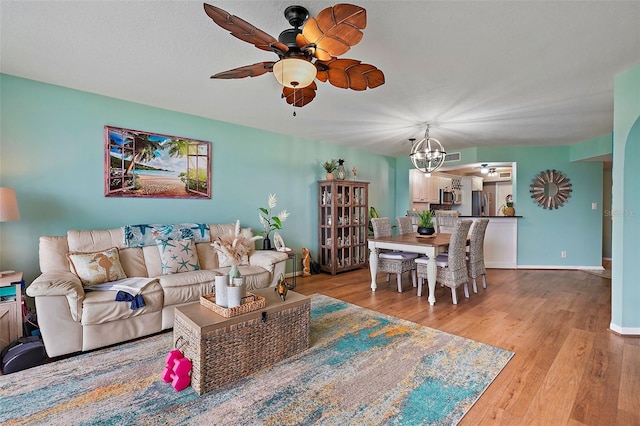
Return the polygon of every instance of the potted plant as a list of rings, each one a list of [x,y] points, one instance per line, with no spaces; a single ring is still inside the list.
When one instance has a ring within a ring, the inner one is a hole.
[[[515,209],[513,205],[512,196],[511,194],[507,195],[505,199],[507,205],[503,205],[501,209],[504,216],[514,216],[515,214]]]
[[[287,218],[289,214],[286,209],[281,211],[277,216],[272,216],[272,211],[276,206],[277,202],[277,198],[275,194],[270,194],[268,198],[268,208],[260,207],[258,208],[259,212],[259,220],[264,229],[265,230],[258,233],[258,234],[263,236],[263,250],[271,250],[270,232],[274,230],[282,230],[282,224]]]
[[[514,203],[512,202],[506,202],[506,206],[505,204],[502,208],[502,212],[504,216],[514,216],[515,214],[515,209],[513,206]]]
[[[423,210],[418,213],[419,221],[418,225],[417,232],[422,235],[432,235],[435,231],[434,225],[432,219],[433,215],[430,210]]]
[[[338,168],[338,165],[337,160],[333,159],[329,161],[325,161],[322,165],[326,172],[326,180],[333,180],[334,178],[333,172]]]

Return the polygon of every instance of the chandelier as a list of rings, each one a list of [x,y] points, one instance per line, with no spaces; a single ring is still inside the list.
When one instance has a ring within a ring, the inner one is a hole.
[[[415,168],[429,175],[432,172],[441,167],[445,160],[446,152],[441,144],[437,139],[429,137],[429,125],[427,125],[424,138],[417,142],[414,143],[415,139],[410,139],[412,142],[412,147],[410,155],[410,158]]]

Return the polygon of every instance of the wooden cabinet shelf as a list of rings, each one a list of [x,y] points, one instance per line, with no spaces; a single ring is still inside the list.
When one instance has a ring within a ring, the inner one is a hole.
[[[367,243],[368,237],[368,182],[340,180],[324,180],[318,182],[318,232],[319,262],[321,270],[333,274],[354,269],[367,267],[368,255]]]

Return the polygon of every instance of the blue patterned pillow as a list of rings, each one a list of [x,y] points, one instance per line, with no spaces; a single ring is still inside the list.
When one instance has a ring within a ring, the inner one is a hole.
[[[162,265],[162,275],[166,275],[184,272],[199,270],[200,267],[197,255],[195,243],[192,239],[183,239],[181,240],[157,240],[156,242],[161,260]]]

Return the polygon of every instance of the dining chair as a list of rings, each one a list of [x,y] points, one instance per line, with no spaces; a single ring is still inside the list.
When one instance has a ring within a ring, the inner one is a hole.
[[[455,227],[458,220],[458,212],[454,210],[436,210],[434,216],[435,220],[436,232],[439,233],[451,233]]]
[[[402,273],[409,272],[411,276],[413,286],[415,287],[417,282],[416,269],[416,265],[414,261],[418,256],[418,254],[398,251],[383,251],[378,254],[378,271],[387,273],[387,282],[390,282],[390,274],[396,274],[398,292],[402,292]],[[373,228],[374,238],[387,237],[392,236],[391,223],[389,218],[385,217],[375,218],[370,219]]]
[[[484,250],[483,252],[485,234],[490,219],[477,219],[471,227],[469,250],[467,264],[468,271],[472,281],[473,292],[477,294],[477,288],[476,279],[482,276],[483,288],[487,289],[486,280],[486,270],[484,260]]]
[[[397,225],[398,229],[398,233],[401,235],[405,234],[414,233],[413,225],[411,217],[407,216],[401,216],[396,218]]]
[[[453,305],[458,303],[456,291],[459,286],[463,286],[465,298],[469,298],[468,283],[468,275],[466,257],[466,244],[469,230],[472,224],[472,220],[459,220],[455,226],[450,239],[448,254],[447,256],[436,256],[437,274],[437,282],[451,289]],[[422,287],[426,278],[427,280],[428,257],[420,257],[415,260],[417,266],[418,288],[418,295],[422,295]]]

